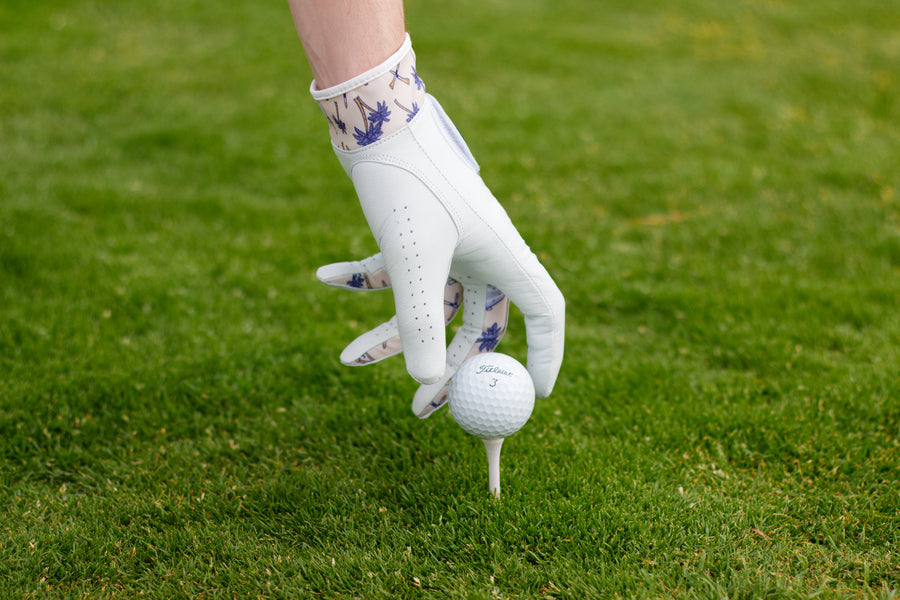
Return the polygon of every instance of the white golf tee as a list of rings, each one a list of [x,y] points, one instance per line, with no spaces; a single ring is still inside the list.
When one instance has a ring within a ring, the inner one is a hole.
[[[504,438],[496,439],[482,439],[487,453],[489,472],[489,489],[497,499],[500,497],[500,453]]]

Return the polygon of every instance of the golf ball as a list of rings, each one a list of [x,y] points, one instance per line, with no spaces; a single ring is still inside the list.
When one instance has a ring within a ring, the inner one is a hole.
[[[473,356],[464,361],[451,380],[449,390],[449,405],[451,413],[462,429],[475,436],[484,439],[498,439],[508,437],[520,429],[528,420],[534,407],[535,395],[533,382],[527,370],[515,359],[505,354],[490,352]]]

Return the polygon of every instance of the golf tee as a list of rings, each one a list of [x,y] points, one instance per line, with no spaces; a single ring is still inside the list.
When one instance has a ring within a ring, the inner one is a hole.
[[[500,455],[501,449],[504,439],[501,438],[497,439],[482,439],[487,453],[489,473],[489,489],[496,498],[500,498]]]

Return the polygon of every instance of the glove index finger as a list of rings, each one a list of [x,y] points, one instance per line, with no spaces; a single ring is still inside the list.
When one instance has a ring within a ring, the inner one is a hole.
[[[408,371],[413,378],[424,384],[436,383],[443,375],[446,352],[445,320],[452,308],[445,305],[445,291],[447,287],[451,248],[440,245],[430,246],[424,243],[419,246],[418,255],[408,261],[406,256],[401,251],[393,263],[389,257],[387,264],[392,274],[394,297],[398,330]],[[394,253],[389,250],[385,253],[390,257]]]
[[[380,252],[374,255],[359,261],[351,261],[328,264],[319,268],[316,275],[319,280],[331,286],[354,291],[364,291],[391,288],[391,280],[386,269],[383,257]]]

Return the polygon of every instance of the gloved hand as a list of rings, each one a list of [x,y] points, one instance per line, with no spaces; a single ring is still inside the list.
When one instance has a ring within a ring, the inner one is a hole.
[[[485,331],[487,304],[504,293],[524,314],[528,347],[527,368],[532,377],[538,398],[550,395],[562,362],[564,342],[564,298],[552,279],[533,254],[478,174],[479,168],[460,134],[434,98],[429,95],[423,107],[405,128],[358,150],[333,149],[353,182],[364,214],[382,253],[358,263],[340,263],[320,268],[319,278],[334,285],[356,289],[361,278],[370,288],[393,287],[396,318],[353,342],[342,355],[342,362],[353,362],[368,353],[377,360],[397,353],[401,346],[410,375],[423,385],[415,397],[412,410],[420,417],[428,416],[446,400],[441,392],[461,362],[483,344],[478,339]],[[447,353],[445,330],[445,291],[455,296],[461,283],[465,305],[464,324]],[[506,327],[506,314],[491,333],[502,335]]]

